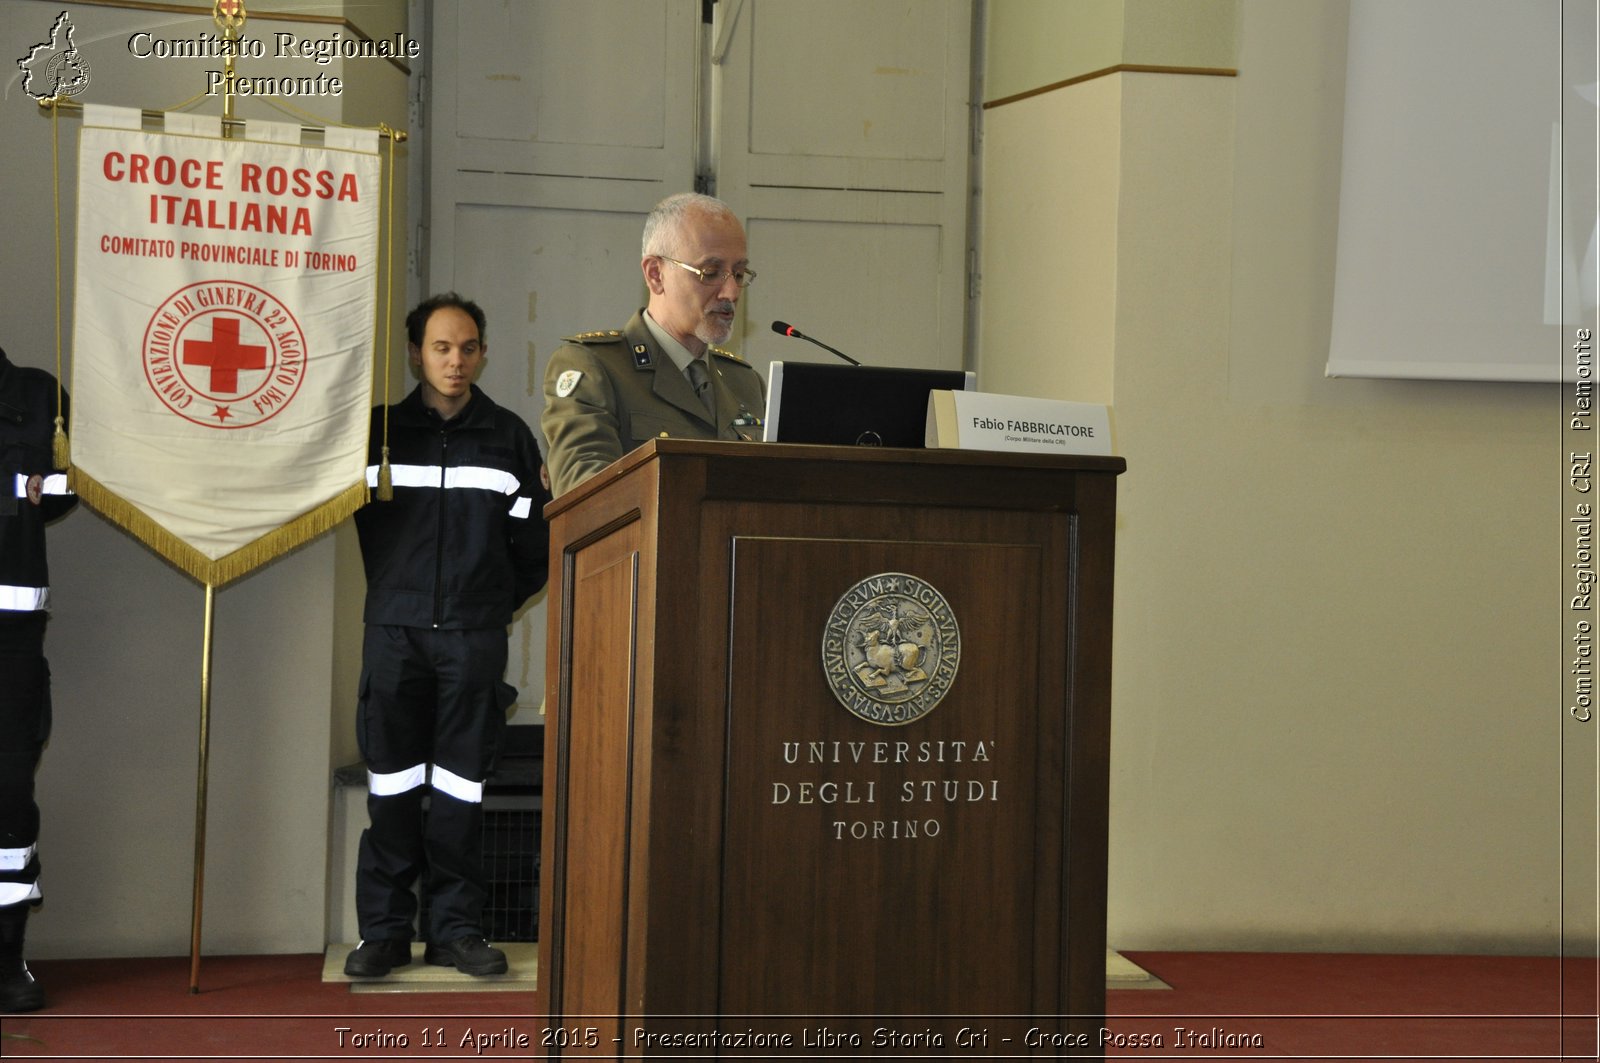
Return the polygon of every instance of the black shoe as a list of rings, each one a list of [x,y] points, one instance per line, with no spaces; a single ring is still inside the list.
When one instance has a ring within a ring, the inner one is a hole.
[[[431,965],[452,966],[464,973],[476,976],[503,974],[508,970],[507,960],[504,952],[489,945],[481,935],[465,935],[443,945],[428,943],[425,952],[425,961]]]
[[[28,970],[25,963],[19,963],[17,970],[9,971],[0,978],[0,1013],[15,1013],[37,1011],[45,1006],[45,995],[43,989]]]
[[[385,977],[393,968],[407,966],[412,961],[410,942],[402,939],[382,939],[370,941],[363,941],[348,955],[343,972],[348,976],[366,978]]]

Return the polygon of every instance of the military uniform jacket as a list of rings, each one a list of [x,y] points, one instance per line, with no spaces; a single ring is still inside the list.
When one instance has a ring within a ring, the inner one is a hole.
[[[421,401],[420,386],[399,403],[389,407],[388,434],[394,500],[369,502],[355,514],[368,586],[363,620],[368,624],[447,629],[477,629],[507,626],[517,608],[545,585],[548,566],[548,531],[541,508],[550,499],[539,478],[540,456],[531,429],[514,413],[498,406],[474,384],[471,399],[458,415],[447,422]],[[383,440],[383,406],[373,409],[368,482],[375,485]]]
[[[760,440],[765,386],[758,372],[736,355],[712,346],[708,349],[716,411],[711,416],[671,357],[661,349],[645,323],[642,310],[635,313],[624,330],[586,333],[568,338],[552,355],[544,376],[545,407],[540,423],[549,448],[547,461],[554,493],[560,496],[633,449],[656,437],[738,440]]]
[[[56,379],[44,370],[15,366],[0,349],[0,617],[44,612],[50,605],[45,537],[45,525],[74,507],[78,498],[67,489],[65,473],[55,471],[51,460],[56,400]],[[67,413],[66,394],[62,391],[62,414]]]

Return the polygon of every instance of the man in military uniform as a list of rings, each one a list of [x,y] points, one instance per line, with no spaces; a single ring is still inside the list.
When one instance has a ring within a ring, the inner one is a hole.
[[[759,438],[765,388],[759,374],[739,357],[719,347],[731,334],[737,300],[756,274],[749,269],[744,228],[726,204],[709,196],[687,193],[667,197],[652,210],[644,226],[641,267],[649,293],[648,303],[622,329],[571,336],[552,356],[544,379],[545,403],[541,424],[549,449],[547,460],[555,495],[564,494],[629,451],[656,437],[739,440]]]

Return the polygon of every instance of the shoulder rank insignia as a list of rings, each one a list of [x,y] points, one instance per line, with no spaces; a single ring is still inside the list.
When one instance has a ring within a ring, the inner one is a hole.
[[[622,335],[621,330],[596,330],[580,333],[572,336],[564,337],[565,341],[583,343],[610,342],[619,339]]]
[[[707,348],[711,353],[742,365],[749,365],[741,356],[730,351],[715,346],[711,346]]]

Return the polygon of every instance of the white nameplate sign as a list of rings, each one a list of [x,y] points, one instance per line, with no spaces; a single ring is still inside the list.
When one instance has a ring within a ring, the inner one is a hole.
[[[967,391],[933,391],[929,395],[926,434],[927,448],[1046,453],[1066,455],[1109,455],[1113,454],[1109,407],[1101,405]]]

